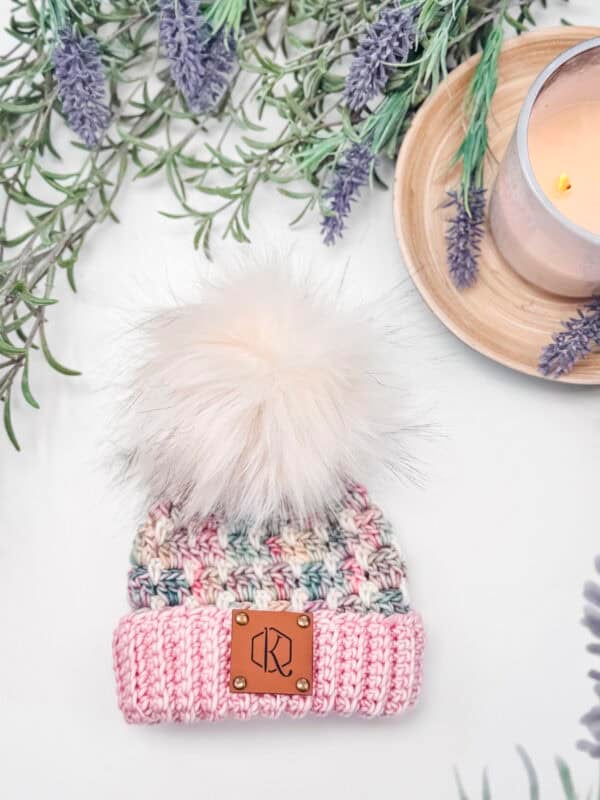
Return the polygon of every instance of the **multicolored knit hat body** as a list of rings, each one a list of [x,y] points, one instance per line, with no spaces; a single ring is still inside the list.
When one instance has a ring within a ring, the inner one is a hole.
[[[191,513],[189,484],[175,501],[156,501],[135,538],[129,574],[129,600],[133,611],[118,622],[113,647],[119,705],[128,723],[184,722],[288,714],[292,716],[337,714],[391,715],[415,705],[421,686],[424,634],[420,616],[409,607],[404,562],[393,541],[391,528],[362,486],[345,478],[345,467],[321,511],[307,505],[305,513],[299,513],[287,490],[276,513],[245,515],[249,504],[227,504],[228,487],[208,513]],[[265,396],[260,397],[261,417],[252,410],[252,423],[236,454],[244,459],[240,483],[249,469],[247,442],[257,445],[256,420],[265,415]],[[155,488],[173,491],[173,470],[161,471],[150,476]],[[219,375],[218,403],[224,408],[232,402]],[[254,489],[263,472],[252,475],[252,486],[236,486],[236,491]],[[268,436],[270,457],[279,458],[272,432]],[[198,430],[185,415],[182,425],[197,438]],[[169,416],[168,441],[174,439],[173,418]],[[311,411],[308,421],[323,410],[324,399],[317,411]],[[157,485],[157,474],[168,474],[168,479]],[[182,379],[188,397],[190,377]],[[213,478],[214,465],[203,465]],[[169,386],[159,375],[157,386]],[[302,485],[302,469],[294,473]],[[203,347],[194,341],[194,354]]]

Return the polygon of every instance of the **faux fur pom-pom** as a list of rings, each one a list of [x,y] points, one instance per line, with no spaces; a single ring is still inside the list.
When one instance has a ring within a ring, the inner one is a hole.
[[[392,368],[394,356],[385,328],[370,320],[372,309],[343,310],[336,297],[331,297],[285,267],[280,270],[252,268],[205,292],[202,302],[158,314],[144,329],[145,340],[142,361],[135,374],[131,406],[134,420],[128,461],[149,486],[153,497],[174,500],[190,515],[221,511],[232,517],[261,521],[273,515],[289,514],[303,518],[322,511],[338,500],[347,479],[366,480],[375,465],[398,466],[401,400]]]

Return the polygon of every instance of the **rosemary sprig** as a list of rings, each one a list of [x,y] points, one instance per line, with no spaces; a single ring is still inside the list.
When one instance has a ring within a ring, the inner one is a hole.
[[[462,161],[461,191],[462,201],[469,212],[469,196],[473,187],[481,188],[483,184],[483,169],[488,143],[488,117],[497,84],[498,60],[504,36],[502,24],[504,14],[501,14],[488,37],[476,68],[469,92],[467,105],[468,125],[465,136],[456,154],[454,163]]]
[[[497,83],[499,57],[504,35],[503,26],[509,4],[507,0],[500,4],[497,15],[488,34],[470,86],[466,104],[467,120],[466,133],[451,165],[461,163],[462,169],[460,188],[449,193],[445,207],[453,208],[453,216],[449,219],[446,236],[447,244],[447,258],[450,277],[458,290],[473,286],[477,280],[480,243],[483,237],[486,201],[483,172],[488,143],[488,118]]]

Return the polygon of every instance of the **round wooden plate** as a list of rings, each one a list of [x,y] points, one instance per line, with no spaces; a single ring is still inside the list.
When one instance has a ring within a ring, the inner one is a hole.
[[[441,208],[447,191],[456,187],[460,179],[460,166],[450,169],[449,165],[464,135],[464,101],[478,59],[476,55],[453,71],[417,113],[401,149],[397,164],[394,191],[394,209],[396,228],[405,262],[413,280],[426,302],[443,323],[464,342],[488,357],[513,369],[540,377],[537,366],[541,351],[551,340],[552,334],[561,329],[561,322],[574,315],[582,302],[551,295],[526,282],[501,258],[488,229],[482,244],[479,279],[474,287],[460,292],[450,282],[446,262],[445,233],[449,211]],[[493,102],[489,125],[490,156],[486,162],[485,185],[491,187],[500,161],[511,136],[526,93],[539,72],[558,54],[582,40],[598,36],[600,29],[591,27],[565,27],[526,34],[506,42],[500,57],[498,86]],[[590,355],[560,381],[581,384],[600,384],[600,352]]]

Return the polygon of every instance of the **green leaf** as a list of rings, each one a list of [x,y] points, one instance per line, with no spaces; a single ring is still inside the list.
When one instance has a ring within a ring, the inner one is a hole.
[[[78,251],[74,251],[71,256],[67,258],[61,257],[57,260],[58,265],[66,270],[67,274],[67,279],[71,290],[75,293],[77,292],[74,271],[78,255]]]
[[[190,156],[182,152],[176,152],[175,156],[185,167],[200,169],[204,169],[210,166],[210,162],[206,161],[202,161],[192,156]]]
[[[213,220],[212,216],[206,216],[199,224],[194,236],[193,244],[195,249],[199,249],[201,243],[202,245],[203,251],[207,259],[211,260],[210,243],[210,238]]]
[[[212,187],[201,185],[196,186],[197,190],[204,194],[222,197],[226,199],[234,200],[239,198],[241,190],[238,186],[220,187]]]
[[[166,152],[157,159],[149,164],[145,166],[136,174],[135,179],[140,178],[147,177],[157,172],[161,169],[165,162],[167,157]]]
[[[165,169],[166,173],[167,181],[173,193],[178,200],[185,203],[186,198],[185,187],[176,164],[172,157],[166,159],[166,165]]]
[[[22,282],[18,282],[14,288],[14,292],[20,296],[28,304],[35,306],[43,306],[52,305],[58,302],[56,299],[34,296]]]
[[[323,75],[321,79],[321,85],[324,91],[328,93],[334,94],[341,91],[344,87],[346,80],[344,76],[328,72]]]
[[[159,215],[172,219],[179,219],[188,218],[190,215],[187,213],[174,213],[162,211],[158,210]]]
[[[238,111],[239,116],[241,120],[241,125],[246,129],[251,130],[257,132],[262,132],[266,130],[265,127],[257,123],[252,122],[249,118],[243,106],[241,106]]]
[[[17,451],[20,451],[20,446],[16,437],[13,426],[11,417],[10,396],[10,388],[7,390],[3,400],[4,405],[3,412],[3,420],[5,429],[9,439]]]
[[[482,800],[491,800],[491,791],[488,778],[487,771],[484,771],[483,775],[482,790]]]
[[[239,206],[238,208],[231,217],[223,233],[222,238],[225,239],[228,235],[232,235],[235,240],[241,243],[249,243],[250,241],[245,232],[240,222],[239,215]]]
[[[117,126],[117,130],[122,140],[141,149],[150,151],[156,153],[160,153],[160,148],[151,144],[144,139],[130,133],[121,126]]]
[[[258,66],[262,68],[266,72],[278,78],[281,78],[285,72],[283,68],[271,59],[268,58],[262,55],[255,47],[250,48],[253,57],[258,61]],[[248,67],[251,65],[245,65]],[[255,68],[253,71],[257,71]]]
[[[288,224],[292,227],[298,223],[305,215],[308,211],[313,209],[316,203],[317,195],[313,195],[304,206],[298,215]]]
[[[5,339],[0,336],[0,355],[2,355],[10,358],[17,357],[22,355],[26,352],[24,348],[16,347],[9,342]]]
[[[36,409],[39,409],[39,405],[33,396],[30,389],[29,382],[29,357],[27,353],[23,367],[21,381],[21,388],[23,396],[29,405]]]
[[[38,23],[40,18],[39,12],[34,4],[33,0],[27,0],[26,4],[27,8],[29,14],[36,23]]]
[[[52,209],[54,204],[43,201],[33,196],[26,191],[20,192],[15,189],[7,189],[7,195],[19,203],[26,204]]]
[[[294,199],[305,199],[309,198],[313,196],[313,192],[295,192],[282,187],[277,187],[277,191],[281,194],[287,197]]]
[[[0,110],[16,114],[30,113],[38,110],[44,107],[45,103],[45,100],[41,100],[33,103],[25,103],[13,102],[6,100],[8,101],[0,101]]]
[[[539,783],[535,769],[531,760],[525,749],[520,745],[516,748],[518,754],[522,761],[526,771],[528,779],[529,791],[529,800],[539,800],[540,796]]]
[[[295,161],[301,171],[305,174],[313,174],[318,170],[325,160],[331,158],[334,154],[345,142],[344,134],[336,133],[328,136],[315,138],[307,143],[304,148],[297,153],[295,157]]]
[[[44,177],[50,178],[55,181],[67,180],[72,178],[77,177],[78,173],[75,172],[71,173],[59,173],[38,167],[40,174]]]
[[[568,766],[564,760],[559,757],[557,757],[555,761],[559,774],[565,797],[565,800],[577,800],[575,791],[570,771]]]
[[[250,147],[256,150],[270,150],[273,146],[271,142],[266,142],[259,140],[254,139],[246,136],[241,136],[242,140]]]
[[[79,371],[73,370],[66,367],[56,360],[50,351],[48,345],[43,324],[40,327],[40,342],[42,351],[48,363],[53,369],[62,374],[68,376],[78,376],[82,374]]]
[[[139,133],[139,137],[143,139],[151,136],[155,133],[161,128],[165,115],[164,113],[160,113],[158,117]]]
[[[454,772],[455,780],[457,788],[459,800],[469,800],[469,799],[464,788],[459,774],[457,769],[455,767]]]
[[[243,195],[241,203],[241,215],[243,224],[248,230],[250,227],[250,207],[252,196],[251,192],[249,191]]]
[[[9,323],[5,323],[2,328],[4,334],[22,329],[22,326],[33,317],[33,311],[28,311],[27,313],[21,316],[17,316]]]
[[[140,49],[144,41],[145,37],[148,32],[154,25],[155,21],[154,17],[151,15],[146,19],[142,23],[135,32],[132,43],[134,51]]]
[[[21,244],[30,237],[34,229],[29,229],[22,234],[14,238],[10,239],[5,239],[2,237],[0,237],[0,244],[5,247],[10,249],[17,246]]]
[[[213,157],[218,163],[220,166],[227,170],[232,170],[240,166],[240,162],[225,156],[225,154],[217,150],[208,144],[205,144],[206,149],[210,152]]]
[[[237,37],[240,30],[242,16],[246,6],[246,0],[213,0],[204,12],[206,18],[210,21],[214,31],[216,31],[223,27],[234,32]]]
[[[373,114],[366,119],[361,131],[361,141],[366,142],[370,141],[373,152],[378,153],[386,147],[390,140],[396,137],[406,118],[410,105],[410,94],[405,91],[395,91],[386,96]]]

